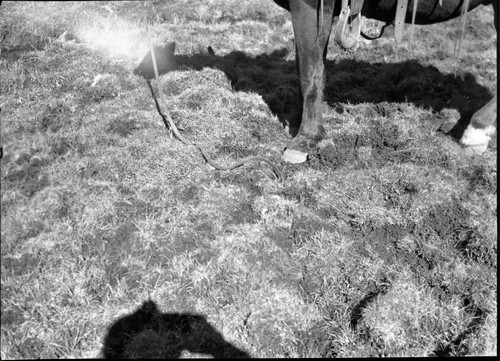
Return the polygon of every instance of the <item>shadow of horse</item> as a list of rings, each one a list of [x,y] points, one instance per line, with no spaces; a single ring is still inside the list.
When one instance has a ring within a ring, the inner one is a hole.
[[[493,97],[490,91],[476,82],[474,75],[467,73],[458,78],[452,74],[443,74],[435,66],[424,66],[415,60],[404,61],[399,63],[372,63],[348,59],[346,60],[327,60],[325,64],[326,79],[324,94],[324,99],[328,105],[341,112],[340,103],[358,104],[368,102],[372,103],[393,102],[397,103],[409,102],[438,114],[444,108],[455,109],[459,112],[460,118],[448,134],[457,140],[461,137],[473,113],[487,103]],[[271,53],[251,57],[238,50],[224,56],[217,56],[209,46],[207,51],[189,56],[183,55],[175,55],[175,42],[161,47],[154,47],[160,75],[176,70],[189,69],[199,70],[208,67],[223,71],[231,82],[233,88],[237,91],[250,91],[260,94],[271,110],[283,124],[297,129],[300,124],[300,117],[297,112],[299,81],[296,72],[295,61],[285,60],[288,50],[284,48]],[[149,80],[155,76],[149,52],[133,72]]]
[[[161,313],[153,301],[148,300],[132,314],[122,317],[111,326],[105,338],[102,353],[103,357],[112,359],[123,358],[178,358],[184,350],[194,353],[199,353],[217,358],[249,358],[249,354],[224,340],[223,336],[209,324],[204,316],[187,313]]]

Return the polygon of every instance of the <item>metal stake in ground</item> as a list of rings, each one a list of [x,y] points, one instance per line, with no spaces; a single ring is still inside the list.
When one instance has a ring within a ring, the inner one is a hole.
[[[164,112],[169,125],[170,129],[180,141],[187,145],[194,145],[199,149],[203,156],[210,165],[216,169],[221,170],[231,170],[251,162],[263,162],[269,165],[272,169],[278,181],[282,179],[282,174],[276,166],[268,160],[257,156],[246,157],[230,165],[223,165],[214,161],[210,158],[206,149],[200,144],[192,142],[181,135],[174,123],[167,108],[165,99],[159,80],[159,75],[153,46],[150,38],[148,25],[146,21],[146,29],[151,55],[158,91],[160,94],[160,102],[163,107]]]

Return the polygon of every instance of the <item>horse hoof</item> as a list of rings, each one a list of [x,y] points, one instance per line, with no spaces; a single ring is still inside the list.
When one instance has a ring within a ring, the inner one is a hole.
[[[306,161],[308,156],[308,153],[293,149],[287,148],[283,154],[282,159],[286,162],[294,164],[297,164],[302,163]]]
[[[466,147],[468,153],[481,154],[485,152],[488,146],[491,136],[495,132],[495,127],[491,126],[487,127],[483,129],[479,129],[469,126],[465,131],[460,141],[461,144]]]
[[[465,149],[465,154],[469,156],[478,155],[479,155],[483,154],[486,150],[487,148],[487,144],[485,145],[481,145],[467,146]]]

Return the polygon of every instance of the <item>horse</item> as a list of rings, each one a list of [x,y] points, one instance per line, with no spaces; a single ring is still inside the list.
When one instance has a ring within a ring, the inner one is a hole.
[[[394,22],[396,41],[401,41],[404,23],[424,25],[446,21],[458,17],[480,5],[492,5],[494,9],[494,19],[495,27],[498,33],[498,0],[410,0],[410,7],[407,0],[274,0],[275,3],[290,12],[295,40],[296,54],[296,62],[300,83],[298,107],[294,113],[299,119],[291,122],[300,123],[299,129],[295,137],[290,141],[283,154],[283,160],[290,163],[301,163],[306,161],[308,156],[325,136],[325,130],[322,124],[321,104],[324,86],[324,65],[327,53],[327,48],[334,21],[334,17],[338,17],[334,40],[346,49],[352,47],[360,33],[360,24],[362,17],[374,19],[388,23]],[[460,139],[462,145],[479,153],[485,152],[492,134],[496,131],[497,97],[496,94],[486,105],[475,113]],[[346,28],[354,30],[346,33]]]

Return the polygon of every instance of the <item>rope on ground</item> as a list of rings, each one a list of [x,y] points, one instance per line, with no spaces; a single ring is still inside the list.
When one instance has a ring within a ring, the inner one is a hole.
[[[169,125],[170,129],[181,142],[187,145],[192,145],[197,147],[207,162],[214,168],[220,170],[232,170],[248,163],[255,162],[263,162],[269,165],[273,171],[274,174],[278,180],[283,180],[282,175],[279,169],[270,161],[264,158],[256,156],[252,156],[244,158],[230,165],[223,165],[214,161],[209,157],[208,152],[201,144],[190,141],[181,135],[171,117],[167,107],[166,106],[166,100],[159,81],[159,76],[156,59],[153,46],[149,34],[148,26],[146,21],[146,28],[155,76],[155,78],[160,96],[160,101],[163,106],[163,110]]]

